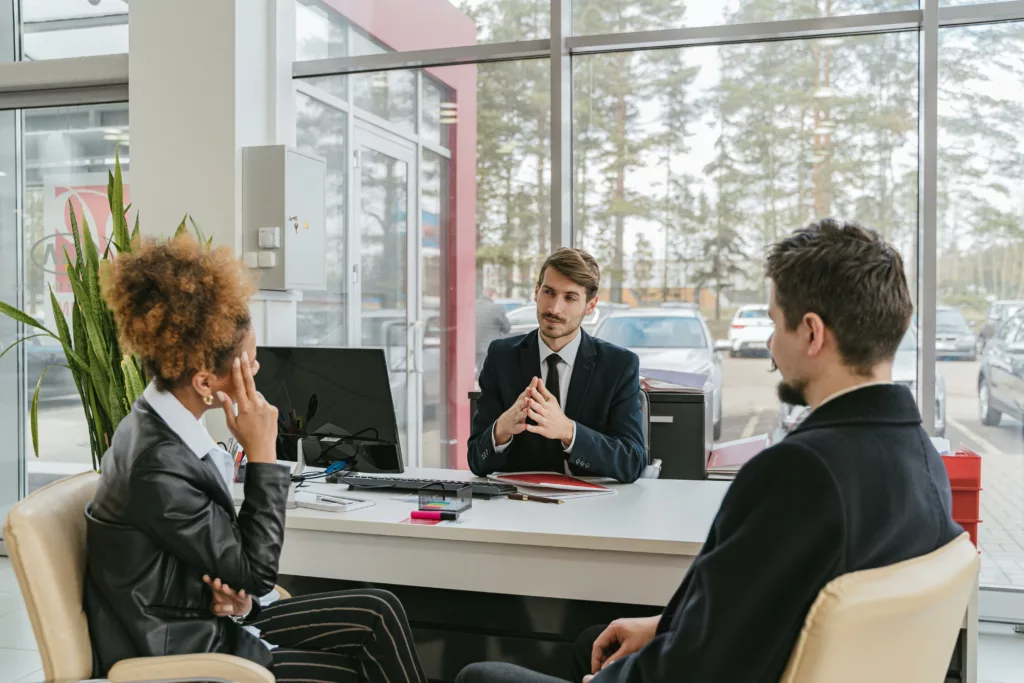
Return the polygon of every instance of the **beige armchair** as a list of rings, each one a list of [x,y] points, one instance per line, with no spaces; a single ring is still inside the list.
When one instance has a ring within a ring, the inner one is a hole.
[[[44,674],[47,681],[88,679],[92,677],[92,650],[87,621],[82,604],[86,532],[84,509],[93,496],[98,482],[98,474],[88,472],[61,480],[35,492],[13,507],[4,523],[3,538],[24,599],[41,656]],[[108,674],[112,682],[213,679],[250,683],[274,683],[275,678],[268,670],[243,658],[220,654],[198,654],[174,656],[139,658],[118,662]],[[279,588],[282,597],[288,597],[288,593]]]
[[[966,533],[947,545],[928,555],[887,567],[844,575],[829,583],[821,592],[809,612],[781,683],[849,683],[867,681],[875,683],[934,683],[945,680],[951,656],[979,571],[978,552]]]

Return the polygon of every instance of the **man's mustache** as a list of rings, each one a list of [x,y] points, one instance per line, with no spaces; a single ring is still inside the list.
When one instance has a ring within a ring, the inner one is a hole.
[[[543,319],[553,322],[563,323],[566,322],[565,319],[549,314],[543,314]]]

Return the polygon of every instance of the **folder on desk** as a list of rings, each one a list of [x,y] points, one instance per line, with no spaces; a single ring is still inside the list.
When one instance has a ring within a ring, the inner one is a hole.
[[[567,475],[549,472],[523,472],[519,473],[498,473],[490,475],[489,478],[499,482],[520,486],[568,491],[583,491],[592,492],[613,490],[605,486],[591,481]]]
[[[712,451],[709,457],[706,470],[709,475],[735,475],[743,465],[770,445],[768,435],[760,435],[754,437],[726,442],[719,444]]]

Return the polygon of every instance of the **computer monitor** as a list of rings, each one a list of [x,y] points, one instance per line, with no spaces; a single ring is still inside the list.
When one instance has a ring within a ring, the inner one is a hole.
[[[384,350],[371,348],[304,348],[260,347],[256,356],[261,366],[255,378],[256,389],[279,411],[278,459],[295,461],[301,447],[305,464],[325,467],[334,462],[343,461],[355,472],[403,472],[403,465],[395,413]]]

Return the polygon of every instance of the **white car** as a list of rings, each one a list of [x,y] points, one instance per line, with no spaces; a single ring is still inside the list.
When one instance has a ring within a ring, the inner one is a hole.
[[[720,355],[715,349],[710,332],[701,313],[694,308],[635,308],[624,310],[617,310],[601,321],[595,332],[596,337],[633,351],[639,358],[641,367],[664,369],[706,375],[713,387],[712,406],[714,439],[720,438],[722,427],[722,391],[723,379]]]
[[[740,307],[732,320],[728,334],[729,354],[732,358],[747,355],[768,356],[767,343],[774,330],[774,324],[769,316],[767,305],[745,305]]]

